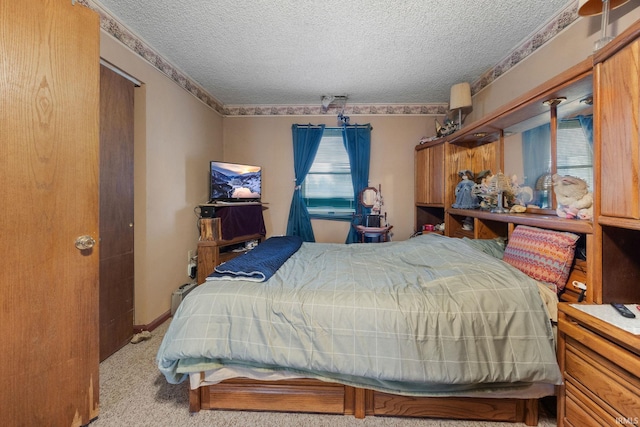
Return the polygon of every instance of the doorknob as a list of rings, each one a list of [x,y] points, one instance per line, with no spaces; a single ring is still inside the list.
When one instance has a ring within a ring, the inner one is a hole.
[[[75,242],[75,247],[80,250],[85,250],[93,248],[96,242],[91,236],[85,235],[77,238]]]

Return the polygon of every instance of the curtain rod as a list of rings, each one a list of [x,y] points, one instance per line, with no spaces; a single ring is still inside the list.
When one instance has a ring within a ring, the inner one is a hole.
[[[328,128],[335,129],[350,128],[360,128],[358,127],[364,128],[369,127],[372,131],[373,129],[373,127],[369,124],[351,124],[344,126],[330,127]]]
[[[320,125],[304,124],[293,124],[292,126],[301,127],[316,128],[320,128],[324,125]]]
[[[373,127],[369,124],[352,124],[354,125],[349,124],[351,125],[341,126],[326,126],[325,124],[325,129],[341,129],[345,127],[349,128],[360,127],[370,127],[373,131]],[[302,124],[295,124],[291,126],[301,127],[316,128],[320,128],[321,126],[322,125]]]

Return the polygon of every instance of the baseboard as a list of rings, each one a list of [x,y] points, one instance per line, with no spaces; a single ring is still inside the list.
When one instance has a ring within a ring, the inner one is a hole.
[[[166,321],[171,317],[171,311],[169,310],[161,315],[161,316],[157,318],[150,323],[146,325],[133,325],[133,331],[134,335],[143,331],[147,331],[151,332]]]

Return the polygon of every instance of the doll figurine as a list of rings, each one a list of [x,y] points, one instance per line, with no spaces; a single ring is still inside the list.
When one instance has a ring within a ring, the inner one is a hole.
[[[465,170],[458,173],[461,179],[455,190],[456,200],[452,207],[462,209],[475,209],[479,207],[477,196],[473,192],[475,184],[472,171]]]

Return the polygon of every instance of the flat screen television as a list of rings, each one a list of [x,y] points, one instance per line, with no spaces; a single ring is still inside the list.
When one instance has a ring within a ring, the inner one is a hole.
[[[222,202],[259,202],[261,198],[261,167],[256,166],[215,161],[210,161],[210,198],[209,203]]]

